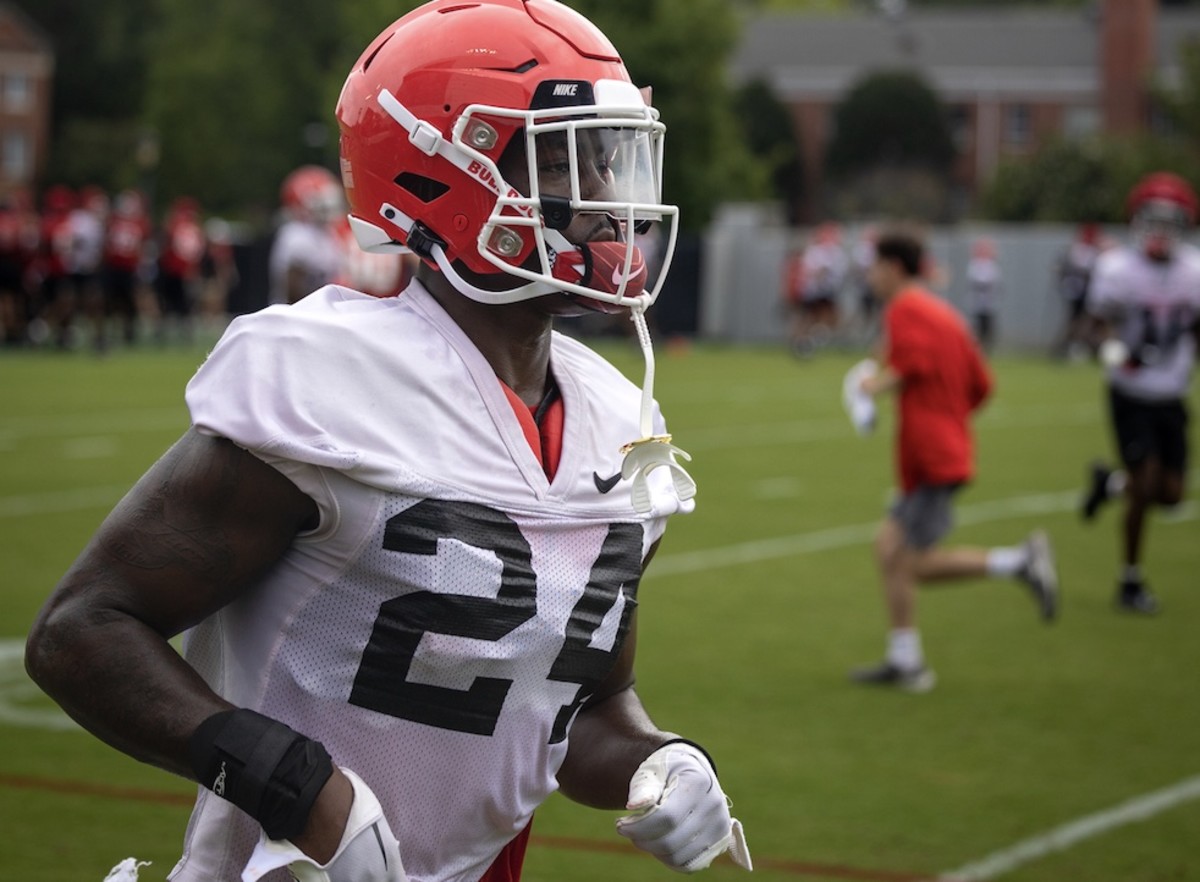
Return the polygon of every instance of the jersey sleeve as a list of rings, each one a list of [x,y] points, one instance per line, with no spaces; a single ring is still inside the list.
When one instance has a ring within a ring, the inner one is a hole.
[[[275,307],[235,319],[227,332],[187,386],[185,396],[194,428],[204,434],[224,437],[266,459],[278,458],[345,471],[358,464],[358,452],[341,446],[324,428],[329,422],[321,417],[321,402],[338,396],[334,381],[320,366],[323,361],[312,358],[305,328],[283,319],[282,307]]]

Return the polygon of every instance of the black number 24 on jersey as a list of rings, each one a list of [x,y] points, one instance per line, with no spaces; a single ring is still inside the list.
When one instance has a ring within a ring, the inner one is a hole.
[[[408,681],[407,675],[423,634],[432,633],[492,641],[500,640],[536,615],[537,578],[531,564],[531,548],[518,527],[505,513],[472,503],[425,500],[388,520],[382,546],[389,551],[436,556],[438,538],[451,538],[496,555],[502,565],[501,585],[495,598],[418,591],[382,603],[349,697],[352,704],[400,718],[440,728],[491,736],[513,680],[500,677],[477,676],[466,691]],[[549,673],[549,680],[580,684],[573,700],[559,709],[549,743],[563,741],[570,718],[610,671],[627,632],[641,572],[642,530],[638,524],[611,524],[584,591],[569,617],[564,644]],[[613,648],[603,651],[590,645],[593,635],[624,592],[626,599]]]

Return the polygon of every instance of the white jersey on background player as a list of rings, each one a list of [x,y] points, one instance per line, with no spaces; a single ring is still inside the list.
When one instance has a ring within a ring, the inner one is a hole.
[[[1117,609],[1138,614],[1158,613],[1158,601],[1146,585],[1141,567],[1148,512],[1155,506],[1174,506],[1184,497],[1189,459],[1187,396],[1200,332],[1200,251],[1182,240],[1197,216],[1198,200],[1189,182],[1168,171],[1148,174],[1133,188],[1128,198],[1133,244],[1104,252],[1096,261],[1088,296],[1088,308],[1109,334],[1098,350],[1106,371],[1111,424],[1120,466],[1110,466],[1102,461],[1092,463],[1080,511],[1085,520],[1092,520],[1103,503],[1119,496],[1125,501],[1122,522],[1122,569],[1118,582]]]
[[[1140,248],[1120,247],[1101,254],[1096,262],[1089,292],[1089,307],[1092,312],[1108,317],[1115,336],[1130,354],[1126,361],[1107,366],[1107,376],[1111,385],[1130,397],[1150,401],[1186,397],[1196,356],[1196,341],[1191,329],[1200,316],[1200,248],[1181,242],[1174,245],[1170,260],[1154,260]]]
[[[293,303],[317,289],[338,280],[344,272],[345,248],[333,225],[342,211],[344,202],[340,184],[332,173],[320,166],[304,166],[289,174],[281,186],[281,199],[284,220],[279,226],[272,244],[269,259],[270,304]]]

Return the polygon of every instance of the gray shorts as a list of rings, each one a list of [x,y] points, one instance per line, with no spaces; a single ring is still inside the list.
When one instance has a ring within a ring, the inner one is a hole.
[[[909,493],[898,496],[889,509],[889,515],[901,525],[906,546],[924,551],[936,544],[949,532],[953,524],[953,496],[961,488],[960,484],[921,485]]]

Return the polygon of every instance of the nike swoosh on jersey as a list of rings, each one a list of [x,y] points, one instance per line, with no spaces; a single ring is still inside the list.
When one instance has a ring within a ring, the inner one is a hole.
[[[596,488],[602,494],[607,494],[621,479],[621,474],[619,471],[607,478],[602,478],[597,472],[593,472],[593,477]]]

